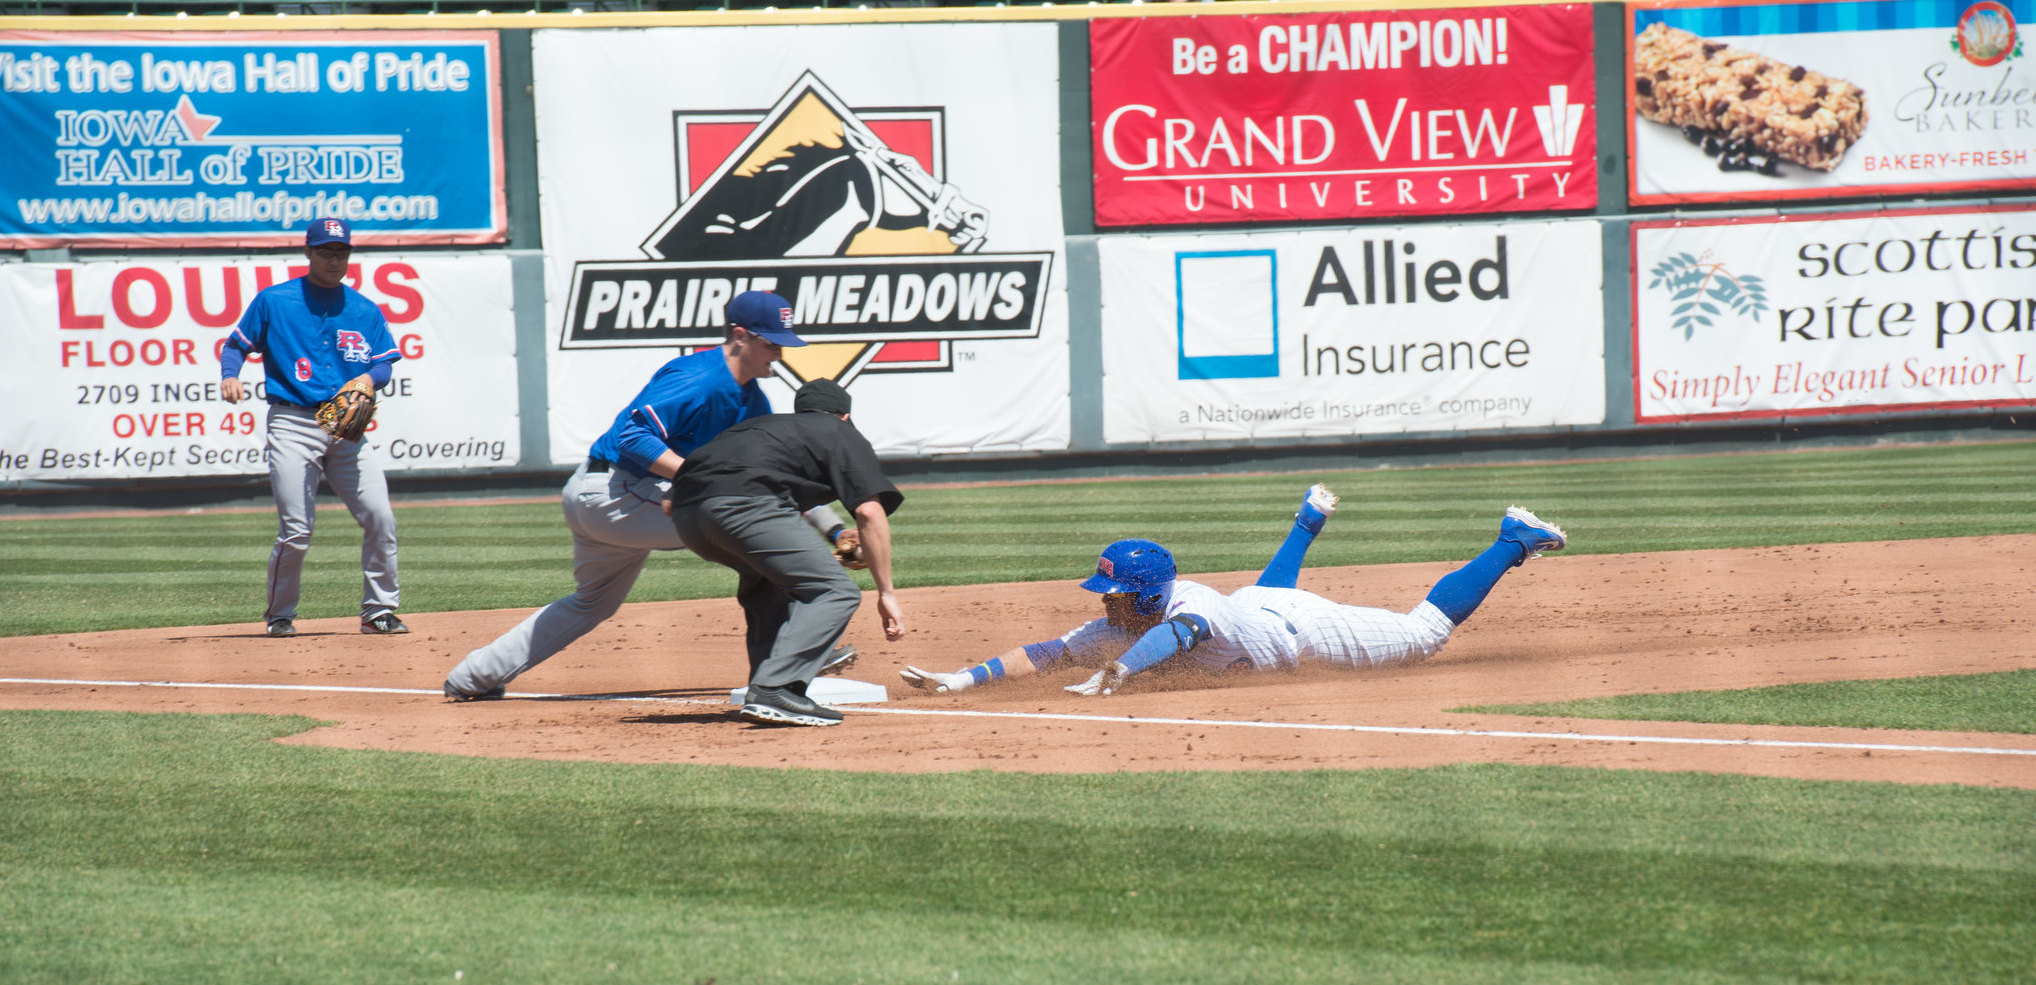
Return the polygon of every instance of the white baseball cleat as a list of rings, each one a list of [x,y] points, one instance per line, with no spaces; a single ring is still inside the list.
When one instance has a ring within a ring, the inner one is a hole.
[[[1340,499],[1324,484],[1318,483],[1309,487],[1302,506],[1295,515],[1297,524],[1313,533],[1319,533],[1328,518],[1333,514]]]
[[[1524,508],[1513,506],[1508,508],[1501,524],[1500,539],[1509,539],[1519,543],[1528,550],[1524,560],[1539,557],[1542,552],[1560,550],[1567,546],[1567,536],[1559,527],[1540,519]]]
[[[1313,508],[1326,518],[1334,513],[1340,498],[1329,489],[1326,484],[1318,483],[1309,487],[1304,506]]]

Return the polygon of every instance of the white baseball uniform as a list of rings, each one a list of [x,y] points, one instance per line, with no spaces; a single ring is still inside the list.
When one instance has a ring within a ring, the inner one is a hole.
[[[1161,618],[1165,620],[1184,613],[1202,617],[1211,635],[1188,651],[1185,658],[1210,671],[1288,669],[1304,662],[1320,662],[1348,668],[1375,666],[1424,658],[1438,653],[1456,626],[1433,604],[1425,600],[1408,613],[1341,604],[1300,589],[1246,586],[1227,596],[1203,584],[1181,578],[1171,584]],[[1143,635],[1096,619],[1060,637],[1069,657],[1086,666],[1115,660]]]

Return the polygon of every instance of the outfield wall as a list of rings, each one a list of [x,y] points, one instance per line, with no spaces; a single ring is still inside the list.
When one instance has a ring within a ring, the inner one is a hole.
[[[295,232],[309,215],[344,214],[357,224],[356,286],[382,305],[404,352],[371,439],[398,481],[568,469],[659,361],[719,339],[720,304],[752,286],[786,294],[807,339],[767,387],[780,407],[803,378],[842,378],[879,452],[904,467],[1213,460],[1520,444],[1643,443],[1824,428],[2021,426],[2036,401],[2036,83],[2019,43],[2036,0],[1794,4],[1257,4],[568,16],[0,20],[0,125],[19,152],[0,163],[0,489],[249,483],[261,475],[259,413],[217,400],[216,349],[253,293],[302,270]],[[1768,120],[1757,147],[1655,121],[1695,107],[1707,118]],[[1681,36],[1696,35],[1679,61],[1633,39]]]

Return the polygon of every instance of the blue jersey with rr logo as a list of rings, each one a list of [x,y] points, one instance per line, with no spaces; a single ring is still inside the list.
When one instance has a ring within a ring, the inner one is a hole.
[[[650,466],[668,449],[683,458],[736,422],[771,413],[772,409],[757,380],[738,383],[728,368],[725,353],[717,346],[667,361],[590,448],[590,456],[615,463],[642,477],[652,475]]]
[[[260,352],[264,359],[268,402],[312,406],[331,398],[346,382],[369,371],[378,364],[391,364],[401,358],[384,316],[376,304],[344,283],[330,289],[320,288],[301,277],[262,290],[249,305],[222,351],[222,378],[237,376],[247,353]]]

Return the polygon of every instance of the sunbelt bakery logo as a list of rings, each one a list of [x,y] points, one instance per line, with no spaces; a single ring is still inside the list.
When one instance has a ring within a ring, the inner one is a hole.
[[[853,109],[808,71],[767,110],[674,112],[679,204],[640,244],[647,259],[576,263],[560,343],[562,348],[616,348],[712,345],[722,340],[725,303],[745,290],[771,290],[791,300],[796,331],[811,344],[785,351],[777,372],[793,385],[823,376],[847,383],[863,372],[950,370],[955,339],[1033,338],[1039,334],[1052,253],[997,253],[992,215],[966,187],[948,177],[945,157],[943,108]]]
[[[1959,18],[1951,47],[1974,66],[1988,67],[2018,56],[2023,52],[2016,19],[2008,8],[1995,0],[1983,0],[1966,9]]]

